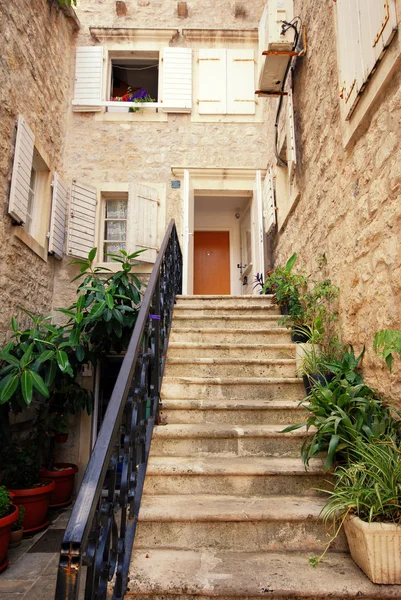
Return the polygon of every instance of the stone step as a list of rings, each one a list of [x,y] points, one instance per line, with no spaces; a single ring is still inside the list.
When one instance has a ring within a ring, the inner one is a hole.
[[[235,400],[227,399],[215,401],[214,399],[167,399],[163,400],[159,415],[161,424],[210,423],[223,423],[227,425],[268,424],[280,424],[283,428],[285,424],[300,422],[307,413],[297,401],[288,400],[268,401],[261,399],[239,399]]]
[[[181,342],[170,342],[168,349],[168,358],[180,357],[215,358],[231,357],[236,358],[261,359],[284,358],[295,358],[296,344],[292,343],[288,344],[233,344]]]
[[[168,355],[164,375],[167,376],[190,376],[195,375],[198,377],[234,377],[243,374],[249,377],[296,377],[296,364],[295,359],[260,359],[238,358],[184,358],[180,357],[174,358]]]
[[[326,528],[319,516],[324,503],[324,498],[289,496],[249,497],[218,495],[192,495],[190,503],[186,495],[162,495],[158,496],[143,496],[139,517],[139,523],[135,540],[135,547],[187,549],[207,548],[216,550],[249,551],[305,550],[306,552],[321,553],[326,535]],[[336,540],[331,550],[347,550],[346,535],[342,533]]]
[[[151,451],[147,469],[144,493],[157,495],[164,494],[206,494],[209,490],[216,494],[225,494],[245,496],[264,496],[281,494],[302,496],[307,495],[322,495],[315,489],[327,489],[328,475],[323,472],[321,460],[310,461],[310,466],[307,471],[299,458],[253,457],[216,457],[212,455],[205,457],[162,457],[154,455]]]
[[[199,549],[195,550],[182,550],[142,548],[134,552],[130,570],[130,582],[126,598],[138,597],[142,600],[188,600],[192,598],[203,598],[218,597],[226,600],[252,598],[264,598],[286,600],[348,600],[359,598],[374,600],[394,600],[400,597],[400,585],[374,585],[356,565],[349,554],[337,552],[328,553],[323,561],[314,569],[308,565],[309,552],[235,552]]]
[[[272,305],[273,295],[248,295],[240,296],[218,295],[201,296],[195,295],[190,296],[177,296],[176,305],[178,307],[184,307],[188,308],[202,304],[204,308],[226,305],[240,308],[245,307],[250,304],[258,304],[266,306]]]
[[[279,327],[278,321],[280,317],[276,314],[250,315],[240,315],[223,313],[219,315],[207,316],[200,315],[194,316],[188,316],[185,314],[178,314],[174,313],[172,325],[173,329],[178,328],[191,328],[195,329],[204,328],[214,328],[219,329],[222,333],[226,329],[243,329],[252,330],[269,329],[275,327]]]
[[[254,302],[250,299],[246,305],[237,305],[223,301],[216,305],[212,306],[206,306],[202,303],[196,304],[192,303],[188,306],[184,303],[177,302],[179,303],[174,306],[174,316],[185,315],[186,317],[193,316],[218,316],[225,313],[239,315],[262,314],[264,313],[277,315],[280,319],[281,314],[278,306],[272,303],[260,302]]]
[[[161,398],[185,398],[192,399],[196,398],[233,399],[241,399],[249,397],[256,398],[262,398],[266,400],[272,400],[292,398],[300,400],[305,396],[305,392],[302,379],[298,378],[265,378],[239,377],[235,378],[189,377],[172,377],[164,376],[161,392]]]
[[[218,326],[213,328],[206,328],[178,327],[174,326],[170,335],[170,342],[186,342],[206,344],[234,344],[238,343],[247,344],[288,344],[290,341],[290,333],[288,329],[280,327],[274,327],[258,329],[248,329],[222,328]]]
[[[305,428],[288,433],[280,433],[282,426],[278,425],[247,425],[240,427],[235,425],[217,424],[196,424],[159,425],[154,428],[151,448],[151,452],[157,456],[203,456],[211,454],[221,456],[284,456],[299,457],[301,445],[309,435]]]

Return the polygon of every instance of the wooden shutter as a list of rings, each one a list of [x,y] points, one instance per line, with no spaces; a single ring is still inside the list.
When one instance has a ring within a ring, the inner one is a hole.
[[[165,105],[164,112],[172,113],[175,112],[191,112],[192,106],[192,50],[189,48],[178,48],[171,47],[163,49],[163,105]]]
[[[361,46],[362,57],[363,81],[367,80],[373,69],[377,61],[392,39],[396,29],[397,23],[394,0],[358,0],[359,6]]]
[[[266,234],[270,234],[274,227],[276,223],[276,212],[275,208],[274,187],[273,173],[272,168],[269,168],[266,175],[263,185],[263,211],[265,230]]]
[[[287,152],[288,172],[290,183],[294,175],[297,160],[296,157],[296,149],[295,128],[295,124],[293,104],[293,95],[291,90],[289,90],[287,98]]]
[[[253,50],[241,49],[243,50],[227,50],[227,114],[255,114],[255,63]]]
[[[148,249],[140,255],[139,260],[147,262],[154,263],[156,259],[158,250],[158,209],[159,203],[157,190],[151,187],[139,184],[131,184],[129,190],[129,207],[130,219],[132,216],[132,236],[128,244],[128,249],[131,250],[131,239],[132,239],[134,251]]]
[[[338,40],[337,38],[340,73],[340,96],[346,107],[346,118],[349,118],[358,99],[358,95],[363,83],[362,61],[360,44],[358,0],[337,0],[336,4],[337,10],[337,24]]]
[[[226,89],[226,79],[227,81],[226,69],[227,55],[226,50],[218,49],[200,49],[198,57],[199,78],[198,79],[198,101],[200,114],[226,114],[227,110]]]
[[[55,172],[53,184],[52,208],[50,226],[49,250],[55,257],[61,260],[64,253],[64,245],[66,222],[66,216],[68,193],[66,186],[58,174]]]
[[[97,194],[97,189],[79,183],[75,180],[73,180],[71,191],[70,214],[68,234],[67,252],[69,255],[81,258],[87,258],[88,253],[95,246],[95,233]]]
[[[103,46],[85,46],[76,48],[76,60],[75,83],[73,106],[74,111],[96,112],[101,110],[100,104],[102,96],[103,64]]]
[[[33,161],[34,145],[34,135],[21,114],[18,118],[15,150],[8,209],[8,212],[15,221],[21,224],[25,223],[27,214],[30,181]]]

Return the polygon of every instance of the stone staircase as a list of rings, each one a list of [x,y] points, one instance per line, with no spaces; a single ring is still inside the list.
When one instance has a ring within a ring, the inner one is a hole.
[[[127,597],[158,600],[195,600],[213,596],[225,600],[238,597],[296,599],[387,598],[399,598],[399,586],[373,586],[349,557],[345,538],[341,534],[325,560],[314,570],[308,563],[308,557],[320,554],[328,537],[318,517],[324,500],[315,489],[328,486],[320,462],[314,461],[306,472],[299,456],[300,445],[307,434],[302,430],[287,434],[279,433],[284,426],[299,421],[303,415],[298,403],[304,396],[303,384],[295,374],[295,345],[291,344],[288,331],[278,326],[278,313],[269,296],[215,297],[188,296],[179,298],[175,310],[162,391],[161,423],[154,431],[130,573],[131,580]]]

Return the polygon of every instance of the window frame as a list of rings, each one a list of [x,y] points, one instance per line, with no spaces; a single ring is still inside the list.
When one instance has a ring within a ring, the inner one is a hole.
[[[129,240],[130,233],[132,232],[131,215],[129,200],[129,193],[128,192],[101,192],[100,196],[101,206],[101,210],[99,239],[100,257],[99,255],[100,262],[107,264],[111,262],[106,259],[105,252],[105,244],[114,242],[111,240],[105,240],[106,222],[108,220],[119,221],[124,220],[126,223],[126,231],[125,250],[127,250],[127,244]],[[107,202],[115,200],[126,201],[127,207],[126,219],[107,219],[106,214],[106,210]]]

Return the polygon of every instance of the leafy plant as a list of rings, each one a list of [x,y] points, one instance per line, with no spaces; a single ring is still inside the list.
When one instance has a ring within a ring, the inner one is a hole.
[[[393,354],[395,353],[401,356],[401,331],[397,330],[382,330],[375,333],[373,347],[374,345],[374,350],[377,356],[385,360],[387,366],[390,372],[392,371],[393,359]]]
[[[10,510],[12,505],[12,501],[10,493],[6,490],[5,486],[0,486],[0,518],[2,518],[6,516],[10,513]]]
[[[295,252],[288,260],[285,266],[275,268],[271,274],[266,277],[262,290],[263,295],[269,288],[274,294],[274,299],[275,303],[282,307],[287,305],[289,314],[292,319],[297,320],[300,316],[302,312],[302,306],[300,300],[300,292],[307,282],[307,277],[303,274],[296,274],[292,272],[294,266],[298,255]]]
[[[313,435],[304,441],[301,450],[301,457],[305,465],[309,464],[310,459],[322,453],[327,453],[324,465],[326,471],[332,468],[335,462],[341,460],[349,460],[349,451],[359,439],[376,440],[388,434],[393,440],[398,438],[400,426],[393,416],[393,409],[384,404],[371,388],[363,384],[353,385],[339,375],[326,386],[316,382],[309,396],[299,403],[309,412],[309,416],[304,422],[284,428],[283,432],[290,432],[306,425],[307,430],[312,429]]]
[[[58,0],[59,6],[66,5],[69,7],[78,5],[77,4],[77,0]]]
[[[367,522],[386,522],[401,524],[401,446],[390,437],[386,436],[379,440],[367,441],[360,438],[349,452],[350,463],[338,467],[334,473],[335,485],[331,490],[319,490],[328,494],[329,498],[322,510],[321,514],[326,525],[332,523],[333,534],[321,556],[311,558],[310,563],[315,567],[326,553],[332,543],[339,533],[344,522],[348,515],[353,514]]]
[[[21,505],[18,505],[19,513],[19,515],[17,519],[12,525],[11,531],[18,531],[22,529],[23,525],[22,526],[25,513],[25,507]]]
[[[323,365],[328,371],[346,379],[350,384],[362,384],[363,380],[359,372],[360,364],[365,352],[365,346],[357,358],[351,345],[344,350],[340,358],[331,357],[331,358],[322,360]]]
[[[12,443],[3,448],[0,460],[0,478],[2,483],[9,489],[27,489],[32,487],[39,481],[40,462],[38,445],[33,441],[34,435],[31,431],[31,439],[20,445]]]
[[[89,252],[87,259],[78,259],[69,264],[80,264],[80,273],[74,280],[84,277],[77,290],[78,299],[69,309],[58,309],[70,318],[66,326],[71,328],[69,340],[71,345],[76,345],[79,358],[89,357],[94,366],[99,358],[113,351],[120,353],[127,348],[140,308],[142,283],[131,270],[136,265],[132,263],[144,250],[129,254],[122,249],[119,254],[108,254],[114,261],[121,264],[121,270],[112,274],[109,269],[95,266],[96,247]]]

